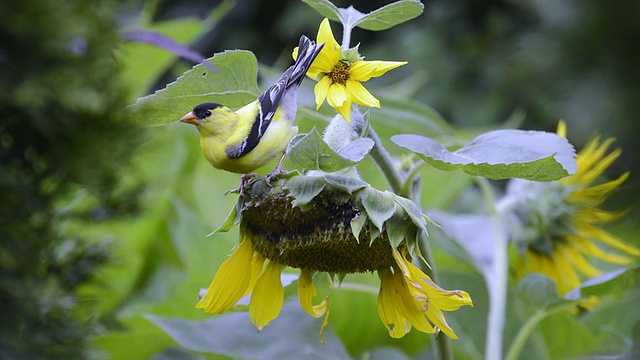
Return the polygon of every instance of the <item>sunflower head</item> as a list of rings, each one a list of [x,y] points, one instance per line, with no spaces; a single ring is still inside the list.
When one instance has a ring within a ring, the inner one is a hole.
[[[557,182],[537,183],[524,180],[510,180],[507,191],[507,196],[512,198],[514,205],[511,214],[511,239],[517,244],[521,254],[516,271],[518,278],[532,272],[541,273],[555,280],[560,294],[565,294],[580,285],[582,277],[592,277],[600,274],[601,270],[592,265],[588,260],[592,258],[615,264],[628,264],[634,260],[629,256],[640,256],[640,250],[625,243],[612,234],[600,228],[599,225],[612,222],[620,218],[624,213],[606,211],[599,208],[609,195],[627,179],[628,173],[623,174],[615,180],[597,182],[601,175],[620,155],[620,149],[608,152],[613,139],[608,139],[603,142],[596,135],[577,156],[578,169],[576,173]],[[558,128],[558,135],[566,136],[566,125],[562,121]]]
[[[452,311],[464,305],[472,305],[469,295],[462,291],[447,291],[439,287],[410,260],[415,256],[420,257],[417,245],[418,239],[426,235],[427,219],[413,202],[389,192],[376,190],[358,178],[343,175],[319,173],[313,176],[293,175],[269,184],[262,178],[253,181],[240,199],[222,231],[228,230],[240,218],[240,244],[228,260],[223,263],[209,288],[197,306],[210,313],[221,313],[231,308],[241,297],[251,293],[250,317],[260,330],[277,316],[282,306],[283,288],[279,279],[280,273],[285,266],[300,269],[298,296],[303,309],[313,317],[325,316],[324,327],[328,316],[328,295],[317,305],[311,305],[316,292],[312,280],[313,274],[321,272],[343,276],[349,273],[378,272],[381,280],[378,308],[380,317],[392,337],[402,337],[413,327],[430,334],[440,330],[454,339],[456,334],[446,323],[442,311]]]

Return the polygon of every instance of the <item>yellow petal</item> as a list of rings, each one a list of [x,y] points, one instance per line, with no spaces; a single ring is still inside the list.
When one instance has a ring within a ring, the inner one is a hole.
[[[313,306],[312,301],[317,292],[313,283],[310,271],[302,268],[299,280],[298,295],[301,307],[310,315],[313,317],[318,318],[324,315],[327,310],[328,296],[318,305]]]
[[[263,273],[258,279],[251,295],[249,309],[249,313],[251,321],[260,331],[279,315],[282,308],[284,296],[284,290],[281,281],[280,276],[283,266],[274,262],[269,262],[266,267]]]
[[[381,281],[377,304],[379,316],[382,322],[389,332],[389,336],[393,338],[400,338],[407,334],[411,329],[411,325],[406,319],[399,315],[396,310],[394,298],[395,289],[393,275],[389,269],[378,270]]]
[[[396,270],[393,275],[393,280],[394,290],[393,294],[395,298],[394,301],[398,314],[409,321],[410,324],[418,330],[425,333],[435,333],[435,329],[433,327],[427,320],[421,309],[419,304],[411,293],[408,286],[405,278],[402,272],[397,269]],[[426,307],[431,307],[431,304],[424,302]]]
[[[343,105],[348,99],[348,95],[345,86],[337,83],[334,83],[330,85],[327,96],[327,101],[329,105],[335,108]]]
[[[341,50],[340,46],[334,37],[331,29],[329,19],[325,18],[321,23],[317,35],[317,43],[324,43],[324,46],[317,58],[318,66],[326,70],[325,72],[330,72],[337,63],[338,63]]]
[[[292,53],[292,57],[294,61],[297,60],[298,55],[299,47],[296,46],[293,50]]]
[[[566,136],[567,130],[566,123],[564,120],[560,120],[558,123],[556,134],[560,136],[566,138],[567,134]]]
[[[352,63],[349,72],[349,78],[355,80],[363,82],[367,81],[373,77],[378,77],[386,73],[386,72],[404,65],[408,63],[405,61],[401,62],[379,61],[365,61],[363,60]]]
[[[590,206],[598,206],[615,190],[627,179],[630,173],[626,172],[616,179],[598,185],[583,189],[573,191],[567,198],[568,201],[582,204]]]
[[[593,277],[597,276],[601,274],[600,270],[596,268],[587,261],[582,254],[573,247],[569,246],[563,246],[562,251],[564,252],[564,256],[569,259],[572,264],[583,274],[588,277]]]
[[[207,313],[218,314],[225,312],[231,308],[251,289],[252,281],[252,262],[254,251],[250,240],[241,240],[240,244],[227,260],[222,263],[207,291],[197,304],[195,308],[203,308]]]
[[[359,81],[348,79],[346,85],[346,91],[350,94],[352,99],[354,103],[365,106],[372,107],[380,108],[380,104],[379,100],[374,97]]]
[[[577,229],[577,234],[587,239],[591,239],[597,241],[624,252],[630,255],[636,256],[640,256],[640,249],[627,244],[617,237],[604,230],[589,224],[582,224],[580,228]]]
[[[316,110],[319,109],[322,104],[325,100],[331,84],[331,79],[327,76],[323,76],[319,82],[315,85],[314,90],[316,105]]]

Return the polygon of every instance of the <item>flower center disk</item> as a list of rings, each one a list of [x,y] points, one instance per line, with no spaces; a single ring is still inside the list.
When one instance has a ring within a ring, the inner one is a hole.
[[[350,222],[362,213],[344,193],[324,192],[314,199],[309,209],[303,210],[290,204],[292,199],[285,191],[277,194],[267,194],[259,200],[252,196],[251,203],[243,209],[240,229],[242,236],[251,241],[256,251],[272,261],[292,267],[332,273],[351,273],[373,271],[384,268],[388,268],[394,264],[391,247],[386,235],[381,235],[370,244],[370,236],[368,227],[364,226],[357,241],[351,230]]]
[[[345,85],[349,78],[349,74],[350,64],[346,62],[341,61],[333,68],[330,74],[331,79],[333,83],[337,83],[340,84]]]

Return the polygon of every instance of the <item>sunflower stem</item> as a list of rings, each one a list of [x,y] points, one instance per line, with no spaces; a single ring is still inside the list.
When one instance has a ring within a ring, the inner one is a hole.
[[[371,156],[382,172],[390,186],[393,192],[400,195],[402,192],[403,180],[395,165],[391,156],[385,148],[377,134],[370,124],[367,137],[374,141],[374,145],[370,153]]]
[[[420,240],[419,244],[421,245],[420,252],[429,265],[429,267],[422,263],[420,263],[420,269],[436,283],[439,283],[439,277],[436,268],[434,259],[429,245],[426,233],[423,232],[420,236]],[[454,359],[451,341],[447,335],[439,334],[436,338],[436,345],[434,349],[435,353],[435,358],[439,360],[450,360]]]
[[[476,180],[480,187],[486,199],[493,223],[494,247],[494,275],[492,279],[486,279],[489,295],[489,309],[485,350],[485,359],[492,360],[497,360],[502,358],[502,347],[505,319],[507,287],[507,239],[505,238],[500,214],[496,206],[496,202],[492,187],[488,179],[481,177],[476,177]]]

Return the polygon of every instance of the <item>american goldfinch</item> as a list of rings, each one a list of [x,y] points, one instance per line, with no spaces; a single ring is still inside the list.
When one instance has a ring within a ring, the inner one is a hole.
[[[195,125],[200,135],[201,149],[206,159],[216,168],[236,173],[246,174],[261,167],[280,155],[283,155],[276,169],[269,175],[271,179],[282,172],[281,168],[284,154],[289,142],[298,133],[298,127],[293,125],[297,110],[296,102],[298,89],[309,68],[325,44],[317,44],[303,35],[300,39],[297,61],[281,75],[278,81],[254,101],[236,111],[217,103],[204,103],[196,106],[179,121]],[[242,175],[244,184],[247,175]]]

